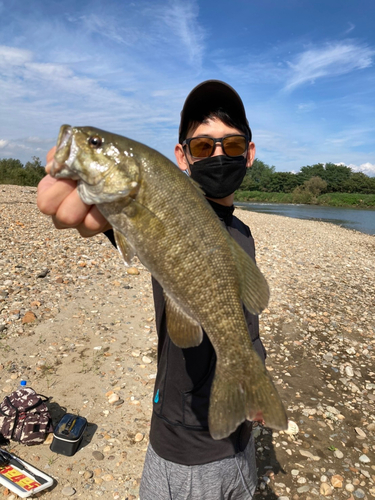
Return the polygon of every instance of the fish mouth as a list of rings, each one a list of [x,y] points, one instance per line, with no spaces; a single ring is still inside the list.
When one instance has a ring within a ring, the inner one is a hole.
[[[61,126],[57,142],[56,151],[50,171],[51,177],[62,178],[79,179],[78,175],[74,173],[72,166],[76,158],[78,150],[75,143],[73,132],[73,128],[69,125]]]

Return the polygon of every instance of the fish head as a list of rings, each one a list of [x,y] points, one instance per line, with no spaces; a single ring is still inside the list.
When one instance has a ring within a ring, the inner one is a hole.
[[[91,127],[73,127],[64,124],[60,129],[56,151],[50,173],[52,177],[78,180],[78,191],[83,201],[88,204],[106,203],[118,200],[128,196],[136,197],[140,186],[140,164],[133,152],[133,146],[135,142],[120,136]]]

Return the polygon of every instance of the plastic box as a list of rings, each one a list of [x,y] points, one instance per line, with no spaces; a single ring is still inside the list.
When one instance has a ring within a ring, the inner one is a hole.
[[[74,414],[66,413],[58,423],[54,431],[53,441],[50,446],[51,451],[67,456],[71,456],[75,454],[82,440],[84,432],[87,426],[87,420],[83,417]]]

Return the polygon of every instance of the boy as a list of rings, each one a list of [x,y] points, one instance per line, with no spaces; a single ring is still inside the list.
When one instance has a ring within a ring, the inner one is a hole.
[[[210,389],[214,375],[216,358],[214,350],[206,334],[198,347],[183,350],[174,345],[169,338],[166,326],[164,295],[161,287],[153,278],[153,287],[158,337],[158,370],[155,385],[149,447],[147,452],[140,490],[141,500],[187,500],[252,499],[256,484],[256,470],[254,444],[251,434],[251,422],[244,422],[230,437],[215,441],[210,437],[207,421]],[[224,82],[209,80],[195,87],[186,99],[181,115],[179,142],[174,149],[178,166],[202,187],[210,204],[229,232],[251,257],[255,258],[254,243],[249,228],[233,215],[234,192],[240,185],[248,168],[252,165],[255,155],[255,146],[251,139],[251,133],[242,101],[236,91]],[[38,187],[38,205],[42,212],[52,215],[56,228],[76,227],[83,236],[90,236],[103,231],[113,241],[111,229],[96,208],[84,205],[77,194],[74,181],[56,180],[47,176]],[[259,318],[244,310],[249,331],[254,347],[264,361],[265,355],[264,349],[259,337]],[[163,387],[163,401],[159,397],[159,387]],[[54,150],[50,150],[47,160],[52,160]]]

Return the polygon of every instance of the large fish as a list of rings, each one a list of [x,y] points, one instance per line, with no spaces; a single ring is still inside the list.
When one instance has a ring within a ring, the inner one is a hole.
[[[287,418],[282,402],[262,362],[254,350],[247,330],[242,303],[254,314],[260,313],[268,303],[269,291],[265,279],[253,261],[229,234],[209,205],[199,187],[185,175],[169,160],[153,149],[127,138],[90,127],[71,127],[65,124],[60,130],[54,162],[51,171],[52,177],[78,179],[78,193],[86,204],[95,204],[114,229],[117,245],[127,265],[135,254],[163,287],[166,300],[167,329],[171,339],[179,347],[186,348],[199,345],[205,330],[215,350],[217,358],[216,369],[210,395],[209,418],[209,430],[214,439],[225,438],[245,419],[263,418],[268,427],[283,429],[287,427]]]

